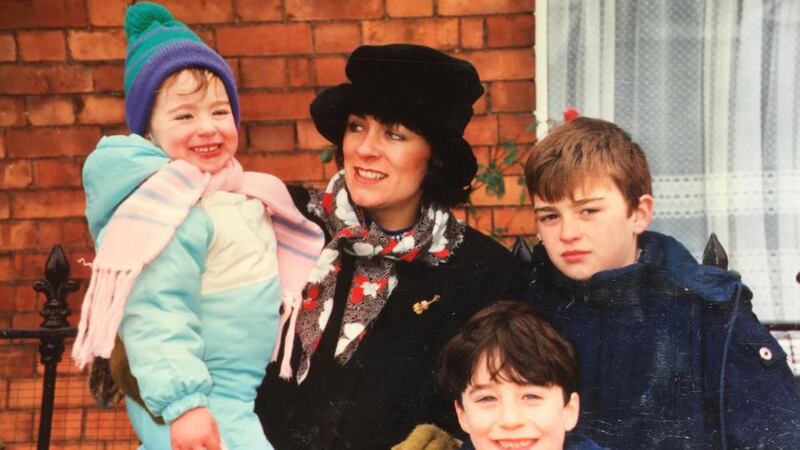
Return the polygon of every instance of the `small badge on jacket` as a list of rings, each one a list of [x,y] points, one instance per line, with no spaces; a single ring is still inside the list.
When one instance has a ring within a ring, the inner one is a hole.
[[[430,306],[432,304],[440,300],[440,294],[435,294],[431,300],[424,300],[414,303],[413,308],[414,312],[418,315],[420,315],[426,311]]]

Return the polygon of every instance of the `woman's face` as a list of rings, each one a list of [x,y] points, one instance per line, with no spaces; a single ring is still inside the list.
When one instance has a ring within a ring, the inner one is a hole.
[[[411,226],[416,220],[422,195],[422,182],[427,170],[427,165],[431,152],[430,146],[423,137],[401,125],[385,125],[371,116],[359,116],[350,114],[342,143],[346,186],[354,203],[368,211],[371,217],[385,230],[398,230]]]

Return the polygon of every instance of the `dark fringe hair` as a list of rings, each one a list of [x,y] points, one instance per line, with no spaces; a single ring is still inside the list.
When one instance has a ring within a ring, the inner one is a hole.
[[[631,139],[630,135],[614,123],[594,118],[580,117],[556,127],[543,139],[535,145],[525,165],[525,177],[528,191],[532,198],[534,194],[549,202],[556,202],[564,198],[571,197],[575,189],[585,183],[595,182],[600,176],[609,176],[628,203],[629,213],[638,206],[640,196],[653,193],[650,170],[644,153],[638,144]]]
[[[495,303],[478,312],[467,323],[443,348],[440,354],[437,378],[439,385],[461,404],[461,396],[468,388],[481,361],[484,356],[492,380],[506,380],[520,385],[529,384],[543,386],[560,386],[563,390],[565,405],[569,400],[571,394],[578,391],[580,381],[578,365],[573,347],[531,306],[523,302],[506,300]]]

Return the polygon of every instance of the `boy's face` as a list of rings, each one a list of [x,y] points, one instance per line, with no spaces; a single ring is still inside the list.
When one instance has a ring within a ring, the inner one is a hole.
[[[563,391],[560,386],[519,385],[506,380],[500,375],[496,381],[491,379],[485,358],[482,358],[470,383],[461,398],[461,405],[455,401],[456,412],[462,429],[470,435],[470,439],[477,450],[513,449],[517,450],[554,449],[562,450],[566,432],[573,429],[577,423],[579,411],[579,399],[577,393],[572,394],[569,401],[565,405]]]
[[[573,199],[564,198],[556,202],[549,202],[536,195],[532,196],[539,234],[550,259],[561,272],[573,280],[586,281],[598,272],[620,268],[635,263],[637,256],[637,236],[646,230],[652,217],[653,200],[651,195],[640,196],[639,205],[631,210],[621,192],[608,175],[588,182],[573,191]]]
[[[207,89],[197,90],[197,82],[189,71],[181,71],[171,84],[164,86],[157,96],[151,117],[150,130],[150,139],[165,151],[171,159],[187,161],[205,172],[215,173],[224,167],[234,154],[238,146],[238,133],[227,94],[222,82],[218,77],[210,76]]]

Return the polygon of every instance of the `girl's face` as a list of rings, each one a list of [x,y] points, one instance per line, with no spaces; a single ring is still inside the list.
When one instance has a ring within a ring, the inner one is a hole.
[[[191,72],[185,70],[165,82],[155,101],[150,124],[150,140],[165,151],[171,160],[185,160],[205,172],[214,173],[222,169],[235,153],[238,146],[238,133],[225,87],[220,79],[212,75],[208,75],[208,84],[203,88],[198,89],[198,82]]]
[[[422,183],[427,171],[427,166],[431,153],[431,149],[425,138],[401,125],[385,125],[371,116],[359,116],[351,114],[348,119],[342,145],[344,161],[345,181],[353,202],[368,211],[372,219],[385,230],[398,230],[411,226],[416,220],[422,196]]]

